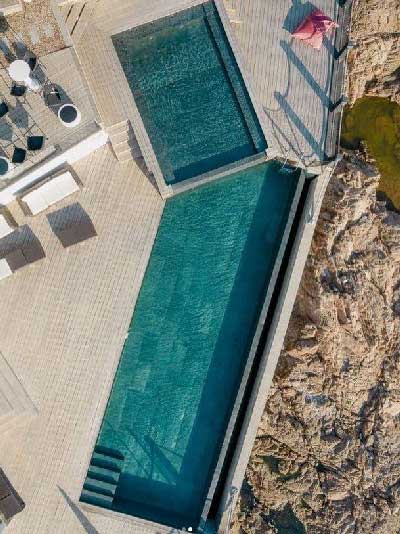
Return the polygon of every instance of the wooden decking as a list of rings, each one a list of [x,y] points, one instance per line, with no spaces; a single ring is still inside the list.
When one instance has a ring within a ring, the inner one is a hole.
[[[301,42],[293,40],[290,34],[313,8],[311,3],[292,2],[291,0],[268,1],[262,0],[224,0],[233,23],[233,29],[242,50],[245,62],[256,93],[260,100],[265,113],[266,127],[271,133],[267,139],[270,148],[291,158],[309,163],[323,158],[328,116],[329,97],[331,84],[333,55],[333,37],[329,40],[325,40],[321,51],[317,51]],[[335,20],[338,7],[336,0],[320,0],[317,6]]]
[[[164,204],[155,188],[134,161],[122,164],[117,162],[107,145],[78,163],[74,168],[84,187],[80,192],[48,210],[51,214],[66,205],[74,205],[71,212],[83,209],[92,220],[98,236],[65,250],[50,227],[47,211],[33,218],[25,217],[17,204],[11,205],[11,212],[22,228],[22,233],[15,236],[16,241],[33,235],[41,242],[46,254],[46,258],[14,274],[0,285],[0,313],[3,319],[0,323],[1,350],[39,411],[33,421],[0,439],[1,465],[27,505],[26,509],[9,526],[9,533],[32,534],[77,533],[86,532],[67,499],[77,502],[89,459],[92,451],[132,313],[133,308],[143,277]],[[115,521],[111,529],[109,519],[95,516],[89,519],[100,533],[145,532]]]

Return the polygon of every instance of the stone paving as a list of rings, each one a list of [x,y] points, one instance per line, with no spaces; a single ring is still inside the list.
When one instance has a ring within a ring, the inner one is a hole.
[[[14,518],[7,530],[11,533],[38,534],[52,534],[88,532],[74,512],[73,503],[78,501],[84,477],[101,421],[132,313],[164,205],[158,192],[134,161],[122,164],[117,162],[107,145],[76,164],[74,168],[83,186],[80,192],[35,217],[25,217],[17,203],[10,205],[10,212],[23,229],[26,224],[44,247],[46,258],[15,273],[0,284],[0,312],[3,319],[0,325],[1,350],[39,412],[32,421],[9,432],[0,441],[0,457],[3,468],[26,504],[25,511]],[[98,236],[65,250],[51,229],[47,215],[69,205],[78,213],[82,208],[93,222]],[[145,532],[144,527],[135,528],[130,523],[91,514],[89,520],[101,534],[124,532]]]

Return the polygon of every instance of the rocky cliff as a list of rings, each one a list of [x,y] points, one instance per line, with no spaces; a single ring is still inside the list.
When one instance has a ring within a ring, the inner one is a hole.
[[[328,187],[278,367],[241,492],[233,532],[244,534],[286,533],[375,533],[395,534],[400,530],[400,216],[375,199],[379,177],[377,170],[364,154],[346,155],[338,167]],[[352,38],[356,45],[350,56],[349,89],[352,100],[371,91],[398,99],[400,52],[400,2],[395,0],[377,1],[360,0],[355,6]]]
[[[389,96],[400,104],[400,0],[356,0],[354,4],[351,41],[355,44],[349,56],[349,96],[351,103],[365,94],[374,95]]]

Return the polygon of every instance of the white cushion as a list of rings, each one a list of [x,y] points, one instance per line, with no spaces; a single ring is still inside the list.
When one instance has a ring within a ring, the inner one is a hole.
[[[2,259],[0,259],[0,280],[5,278],[13,274],[11,269],[6,259],[4,258]]]
[[[14,229],[9,223],[5,217],[3,216],[5,215],[0,214],[0,238],[1,238],[11,233]]]
[[[31,192],[22,197],[22,201],[26,203],[32,214],[34,215],[46,209],[51,205],[61,200],[67,196],[79,190],[79,187],[72,175],[69,171],[67,171],[49,180]]]
[[[51,180],[43,185],[40,189],[41,193],[46,200],[49,206],[55,203],[64,198],[65,195],[61,191],[54,182],[54,180]]]
[[[48,204],[46,200],[41,193],[39,188],[25,195],[22,199],[29,209],[33,216],[38,213],[48,208]]]
[[[53,181],[62,192],[66,196],[78,191],[79,187],[72,175],[69,171],[68,171],[56,177]]]

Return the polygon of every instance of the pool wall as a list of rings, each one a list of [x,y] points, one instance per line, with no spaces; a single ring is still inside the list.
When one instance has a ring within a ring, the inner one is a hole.
[[[133,94],[131,90],[131,103],[130,108],[134,110],[129,119],[147,168],[153,175],[161,196],[166,199],[187,189],[184,184],[185,181],[190,182],[190,189],[199,185],[206,181],[210,181],[210,176],[214,173],[219,174],[224,171],[223,167],[173,185],[166,183],[154,149],[141,116]],[[227,40],[229,44],[255,116],[261,129],[264,139],[268,140],[265,114],[259,101],[251,87],[242,54],[231,29],[229,19],[224,6],[222,0],[213,0]],[[150,16],[139,20],[133,25],[121,26],[111,37],[123,32],[163,18],[166,18],[197,5],[205,4],[210,0],[192,1],[182,9],[167,10],[152,17]],[[126,85],[129,85],[116,51],[112,44],[112,53],[122,72]],[[265,151],[255,156],[265,155]]]
[[[249,383],[250,372],[252,368],[257,349],[259,345],[267,313],[270,307],[272,295],[276,285],[278,274],[280,270],[295,216],[298,209],[302,209],[299,204],[305,183],[305,172],[301,171],[296,189],[288,215],[284,231],[267,289],[257,325],[252,341],[236,397],[231,414],[217,463],[203,510],[202,517],[202,521],[205,523],[209,514],[212,502],[219,482],[222,475],[224,462],[233,436],[241,405],[244,399],[245,388],[253,385]]]
[[[264,306],[254,340],[258,343],[262,329],[267,326],[268,330],[254,382],[251,386],[251,393],[245,411],[242,423],[221,495],[216,506],[216,528],[219,533],[225,532],[229,525],[232,513],[235,507],[239,491],[242,484],[259,425],[263,414],[267,397],[275,371],[304,269],[325,191],[337,162],[337,159],[323,167],[321,174],[313,179],[309,187],[291,251],[284,277],[270,325],[265,324],[266,316],[266,307]],[[275,280],[278,273],[274,270]]]

